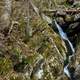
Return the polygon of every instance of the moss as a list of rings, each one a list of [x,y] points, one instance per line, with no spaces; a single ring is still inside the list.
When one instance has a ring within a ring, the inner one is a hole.
[[[67,49],[64,42],[59,36],[60,35],[56,35],[55,37],[54,35],[54,41],[57,47],[61,54],[62,56],[63,51],[66,52],[67,52]]]
[[[13,52],[18,58],[21,54],[21,49],[17,47],[13,49]]]
[[[19,31],[21,31],[24,43],[25,42],[27,42],[27,40],[28,40],[30,36],[29,35],[26,31],[27,23],[24,19],[24,17],[21,17],[19,21],[20,25],[19,23]]]
[[[2,58],[2,60],[0,57],[0,75],[7,75],[5,74],[9,73],[10,70],[11,72],[12,67],[12,63],[10,59],[6,58]]]
[[[35,62],[36,58],[40,55],[38,53],[34,53],[34,55],[32,56],[27,57],[27,63],[33,66]]]
[[[10,80],[27,80],[21,76],[12,76],[11,75]]]

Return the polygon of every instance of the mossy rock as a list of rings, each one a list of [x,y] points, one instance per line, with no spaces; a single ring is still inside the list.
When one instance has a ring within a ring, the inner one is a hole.
[[[66,56],[66,47],[64,42],[56,32],[55,34],[55,31],[51,28],[52,27],[48,25],[48,23],[39,17],[36,16],[34,17],[30,20],[30,26],[31,24],[33,34],[32,35],[28,41],[27,43],[23,41],[24,36],[22,39],[20,36],[22,34],[19,35],[18,31],[20,31],[20,33],[23,33],[23,31],[19,29],[16,29],[14,26],[15,30],[13,30],[10,36],[10,37],[9,41],[5,42],[9,45],[6,45],[8,49],[7,49],[10,55],[8,56],[10,56],[10,60],[11,60],[13,61],[8,63],[7,58],[4,58],[1,60],[1,64],[0,66],[4,64],[6,67],[4,68],[5,67],[1,67],[1,74],[3,73],[8,74],[7,71],[9,72],[11,66],[10,64],[12,64],[14,68],[15,63],[16,64],[18,64],[18,62],[23,63],[24,67],[23,65],[22,67],[22,64],[19,64],[19,66],[17,66],[17,70],[18,68],[21,69],[26,66],[24,64],[28,64],[29,65],[31,69],[30,68],[30,72],[31,74],[33,67],[34,69],[34,65],[36,68],[36,65],[35,65],[38,60],[39,60],[40,56],[41,55],[47,64],[46,64],[45,65],[45,70],[43,67],[44,73],[44,75],[42,79],[44,80],[44,78],[50,79],[52,79],[51,77],[51,73],[54,79],[55,80],[56,80],[56,79],[63,71],[63,63]],[[15,71],[13,68],[13,72],[14,70],[17,74],[21,73],[23,74],[26,73],[22,71],[22,72]],[[24,56],[23,55],[27,57],[25,58],[23,57],[22,60],[22,62],[19,61],[21,60],[19,60],[21,56]],[[49,65],[50,69],[50,73],[48,70],[47,63]],[[15,59],[13,56],[14,54],[16,57]],[[10,79],[16,80],[14,79],[19,79],[17,78],[13,79],[13,78]],[[14,36],[15,38],[15,39],[11,37]],[[9,63],[9,69],[7,66],[8,66]],[[47,75],[49,75],[48,78],[47,77]],[[9,44],[10,39],[11,41]],[[23,24],[22,22],[21,26]],[[18,28],[20,27],[19,25]],[[6,63],[3,62],[5,61]],[[6,59],[6,61],[4,60]],[[7,62],[8,64],[6,64]],[[33,80],[32,78],[31,80]],[[29,76],[30,78],[30,75]]]
[[[42,55],[44,59],[49,61],[48,64],[49,62],[50,69],[53,76],[54,80],[56,80],[56,78],[61,74],[58,72],[62,72],[63,70],[63,64],[65,57],[66,59],[66,54],[67,50],[64,42],[56,32],[55,34],[55,31],[49,26],[47,22],[38,17],[34,17],[31,21],[32,28],[33,32],[33,36],[32,36],[27,44],[30,48],[37,52],[36,54],[38,54],[38,53]],[[45,70],[43,71],[47,73],[47,70]],[[37,58],[34,58],[34,62],[36,59]],[[45,68],[47,69],[47,64]],[[56,68],[56,71],[55,70],[54,68]],[[44,78],[46,76],[45,74]],[[47,76],[50,77],[51,77],[52,76]],[[52,78],[49,78],[49,80],[50,79]],[[59,53],[58,51],[59,49]],[[35,62],[34,63],[35,65]],[[57,74],[56,72],[57,71]],[[47,79],[48,80],[48,77]]]

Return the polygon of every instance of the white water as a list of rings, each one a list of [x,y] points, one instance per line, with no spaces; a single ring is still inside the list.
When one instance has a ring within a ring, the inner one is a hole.
[[[71,77],[68,69],[68,65],[64,67],[64,72],[70,79]]]
[[[62,29],[57,23],[55,19],[55,24],[57,28],[62,39],[67,41],[68,42],[73,53],[75,53],[75,52],[74,48],[72,44],[69,40],[66,34]]]
[[[38,70],[36,74],[35,73],[36,78],[41,79],[43,75],[43,69],[39,69],[41,70]]]
[[[69,44],[72,51],[72,55],[69,56],[69,58],[73,56],[75,52],[75,51],[72,44],[69,40],[66,34],[58,24],[56,21],[57,20],[53,20],[55,21],[55,24],[57,28],[62,39],[67,41]],[[64,67],[64,73],[71,79],[70,73],[68,69],[69,63]]]

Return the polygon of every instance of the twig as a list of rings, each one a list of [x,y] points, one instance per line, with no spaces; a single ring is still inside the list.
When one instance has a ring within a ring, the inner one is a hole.
[[[74,9],[72,10],[70,9],[70,10],[62,10],[62,12],[65,12],[69,14],[69,13],[80,13],[80,9],[77,10],[75,9],[75,10]],[[56,13],[56,12],[59,12],[58,10],[44,10],[42,11],[43,13]],[[60,11],[61,12],[61,11]]]

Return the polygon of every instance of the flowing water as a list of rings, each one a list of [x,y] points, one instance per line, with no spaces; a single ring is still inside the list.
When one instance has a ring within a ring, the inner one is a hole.
[[[67,42],[71,50],[72,51],[69,51],[73,53],[67,57],[71,58],[74,54],[75,52],[75,50],[72,44],[68,38],[67,35],[62,29],[59,25],[55,19],[54,21],[55,25],[59,32],[59,34],[64,41],[68,41]],[[64,72],[71,80],[71,76],[70,73],[68,69],[69,63],[64,67]]]
[[[53,20],[55,21],[55,24],[57,28],[62,39],[67,41],[72,51],[72,53],[76,53],[75,52],[74,48],[72,44],[69,40],[66,33],[65,33],[56,21],[57,20]]]

